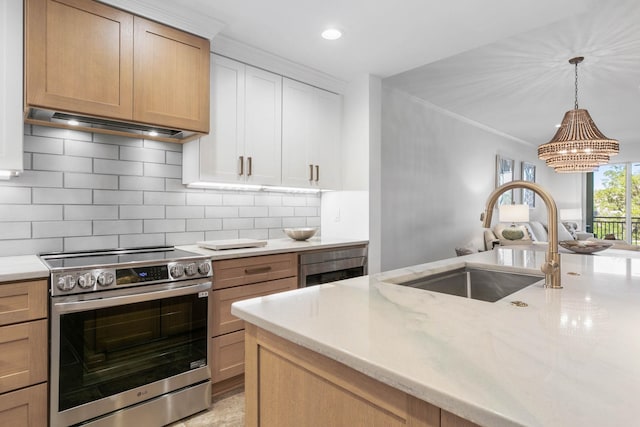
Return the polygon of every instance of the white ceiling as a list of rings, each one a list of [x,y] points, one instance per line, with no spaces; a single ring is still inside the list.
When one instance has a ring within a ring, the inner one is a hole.
[[[579,68],[579,106],[588,109],[599,128],[609,137],[619,139],[622,145],[632,142],[640,143],[640,104],[638,100],[640,80],[640,2],[635,0],[403,0],[163,0],[214,18],[222,23],[222,35],[347,81],[365,73],[383,77],[386,85],[392,85],[445,109],[535,145],[545,142],[551,138],[565,111],[573,107],[573,67],[566,61],[573,56],[586,56],[585,62]],[[321,39],[318,34],[330,24],[339,28],[345,33],[340,40],[332,42]]]

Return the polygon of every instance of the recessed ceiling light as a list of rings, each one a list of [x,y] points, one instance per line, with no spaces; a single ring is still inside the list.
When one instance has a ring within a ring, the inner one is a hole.
[[[323,31],[321,35],[324,39],[331,40],[335,40],[339,39],[342,35],[341,31],[335,28],[329,28],[324,31]]]
[[[556,124],[555,126],[556,128],[560,128],[561,126],[561,124]]]

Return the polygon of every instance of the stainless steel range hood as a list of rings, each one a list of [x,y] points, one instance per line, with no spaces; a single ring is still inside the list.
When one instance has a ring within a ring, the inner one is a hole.
[[[61,128],[81,131],[115,135],[127,137],[148,139],[166,142],[183,143],[202,136],[204,134],[196,132],[148,125],[141,123],[119,121],[64,112],[36,108],[30,107],[26,113],[24,122],[30,124]]]

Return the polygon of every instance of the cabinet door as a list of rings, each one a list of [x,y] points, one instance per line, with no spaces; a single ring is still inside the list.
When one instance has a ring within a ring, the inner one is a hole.
[[[185,156],[185,169],[189,168],[187,162],[199,162],[200,173],[197,180],[215,182],[244,182],[244,153],[244,97],[245,65],[241,63],[216,55],[211,55],[212,74],[211,79],[211,132],[207,135],[200,138],[198,151],[195,156]]]
[[[312,185],[313,175],[313,165],[311,161],[311,150],[315,127],[313,119],[315,106],[315,88],[283,77],[282,122],[282,184],[286,186],[303,187],[308,187]]]
[[[211,359],[212,377],[212,382],[218,382],[244,373],[244,331],[238,331],[232,333],[212,338],[212,343],[211,347],[212,355]]]
[[[319,188],[337,190],[341,189],[341,136],[341,121],[342,101],[340,95],[316,88],[315,107],[315,112],[314,116],[316,120],[312,152],[312,161],[315,170],[313,184]]]
[[[134,102],[133,119],[140,122],[161,124],[166,127],[209,133],[209,102],[210,56],[208,40],[138,17],[134,17]]]
[[[245,75],[245,121],[245,156],[247,160],[246,171],[248,183],[272,185],[281,185],[281,148],[282,140],[281,136],[282,122],[282,77],[247,65]]]
[[[22,114],[23,108],[22,104],[23,96],[22,88],[23,72],[22,68],[23,60],[22,38],[23,34],[23,9],[22,0],[3,0],[0,4],[0,60],[3,64],[0,68],[0,170],[21,172],[23,168],[23,138],[24,130],[22,122]]]
[[[0,426],[23,427],[38,427],[47,425],[47,384],[41,384],[13,392],[4,394],[0,398]]]
[[[42,320],[0,327],[0,353],[2,369],[0,371],[0,393],[2,393],[46,381],[47,377],[47,320]]]
[[[5,325],[32,320],[47,318],[48,302],[48,284],[47,280],[40,280],[11,283],[5,283],[0,285],[0,325]]]
[[[131,119],[133,102],[133,16],[127,13],[90,0],[26,0],[26,7],[26,101],[27,105],[118,119]]]

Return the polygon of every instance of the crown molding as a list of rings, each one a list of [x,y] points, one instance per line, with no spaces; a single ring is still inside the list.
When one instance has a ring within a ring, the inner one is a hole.
[[[135,14],[179,29],[212,40],[225,25],[222,21],[206,15],[199,11],[192,9],[167,1],[160,2],[151,0],[100,0],[103,2]]]
[[[347,82],[338,78],[325,73],[294,62],[282,57],[249,45],[223,35],[219,33],[212,41],[212,51],[217,54],[223,56],[296,80],[322,89],[341,94],[344,93]]]

